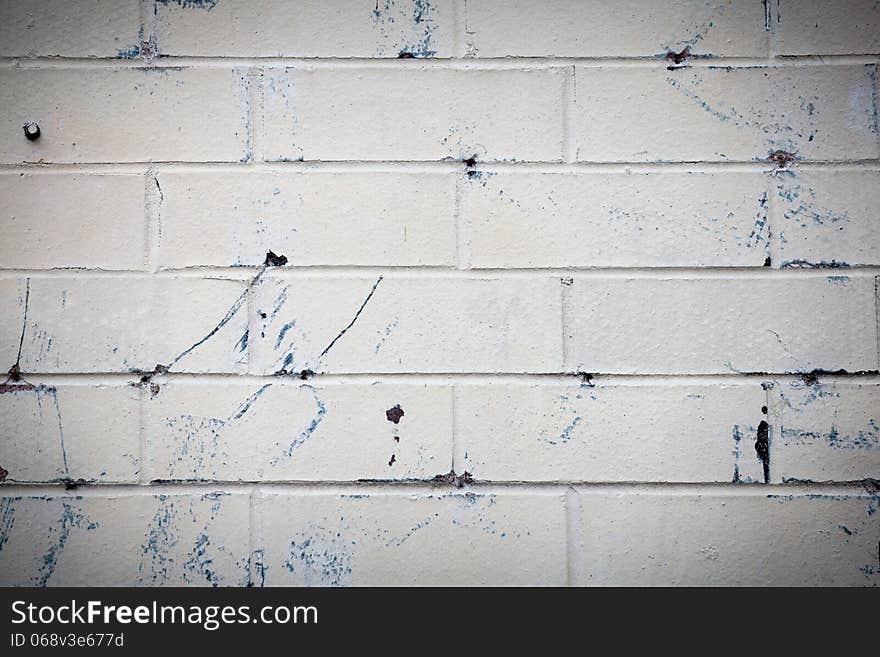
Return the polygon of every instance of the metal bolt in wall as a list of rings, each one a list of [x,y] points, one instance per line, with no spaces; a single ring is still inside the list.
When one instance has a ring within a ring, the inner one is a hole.
[[[23,125],[23,130],[25,135],[27,139],[33,141],[38,139],[41,135],[41,131],[39,125],[35,122],[28,122]]]

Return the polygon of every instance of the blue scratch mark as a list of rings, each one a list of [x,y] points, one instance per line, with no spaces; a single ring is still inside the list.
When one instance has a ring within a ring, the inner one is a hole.
[[[15,503],[22,499],[19,497],[5,497],[0,499],[0,552],[2,552],[3,547],[8,540],[15,522]]]
[[[43,556],[43,560],[36,581],[36,586],[45,587],[54,573],[60,555],[63,551],[68,541],[73,527],[91,531],[99,527],[98,523],[89,521],[81,511],[74,511],[73,506],[67,502],[62,502],[63,511],[59,522],[59,526],[50,528],[50,538],[57,532],[57,536]]]
[[[392,322],[387,325],[384,330],[384,334],[380,334],[380,338],[375,347],[375,353],[379,353],[380,350],[393,331],[399,324],[399,318],[395,318]]]
[[[235,345],[235,349],[241,353],[245,352],[248,346],[249,336],[249,331],[247,328]]]
[[[383,279],[383,276],[380,275],[372,287],[370,291],[362,303],[355,315],[346,327],[340,331],[320,354],[316,362],[316,368],[326,354],[330,351],[337,341],[343,337],[346,333],[356,322],[375,293],[377,288]]]
[[[264,391],[272,385],[271,383],[265,384],[249,397],[240,405],[238,409],[229,420],[235,419],[236,420],[244,416],[258,397],[262,395]]]
[[[237,313],[240,310],[246,299],[251,286],[258,281],[265,269],[265,267],[244,291],[243,291],[220,321],[209,333],[175,357],[168,366],[170,368],[187,355],[206,342],[222,329]]]
[[[815,225],[846,223],[851,219],[846,208],[839,211],[822,206],[819,202],[814,187],[801,183],[796,173],[791,170],[777,173],[777,196],[786,202],[786,207],[783,212],[784,219],[804,227]]]
[[[572,420],[564,427],[556,438],[551,439],[542,434],[541,439],[551,445],[556,445],[560,443],[565,444],[571,439],[573,431],[582,421],[582,417],[578,412],[574,403],[569,403],[570,399],[568,395],[561,395],[559,399],[560,403],[560,413],[569,414],[573,416]],[[582,394],[577,394],[575,398],[579,400],[583,398]],[[596,398],[591,395],[594,400]]]
[[[280,347],[281,343],[289,330],[296,326],[296,320],[294,320],[284,324],[281,328],[277,337],[274,348],[277,349]]]
[[[283,453],[283,456],[291,457],[298,447],[305,443],[314,433],[322,422],[327,410],[325,405],[322,400],[318,397],[317,392],[313,386],[307,385],[303,388],[308,388],[312,392],[317,408],[315,417],[311,421],[308,427],[297,437],[293,439]],[[274,457],[270,463],[275,466],[279,461],[281,457]]]

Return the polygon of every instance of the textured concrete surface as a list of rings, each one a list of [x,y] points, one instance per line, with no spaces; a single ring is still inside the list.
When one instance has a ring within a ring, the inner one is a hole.
[[[0,0],[0,369],[0,475],[0,585],[759,585],[880,585],[880,363],[878,313],[880,278],[880,5],[872,0],[548,0]]]

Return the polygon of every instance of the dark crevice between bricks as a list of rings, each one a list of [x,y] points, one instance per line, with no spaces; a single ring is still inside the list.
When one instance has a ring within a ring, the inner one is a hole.
[[[583,385],[590,387],[595,387],[595,383],[593,381],[595,374],[586,372],[580,371],[576,373],[576,376],[580,377]]]
[[[0,467],[0,482],[5,481],[9,473],[8,471],[1,466]]]
[[[453,469],[448,473],[435,475],[432,480],[435,483],[452,485],[458,488],[462,488],[466,485],[473,484],[474,480],[473,476],[467,471],[463,472],[461,475],[457,475]]]
[[[755,445],[755,449],[758,459],[762,462],[763,470],[764,483],[769,483],[770,479],[770,427],[766,420],[761,420],[757,429],[757,433]]]

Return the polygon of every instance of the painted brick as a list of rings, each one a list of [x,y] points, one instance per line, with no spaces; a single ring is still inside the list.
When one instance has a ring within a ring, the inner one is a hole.
[[[207,492],[203,495],[161,495],[135,494],[112,496],[0,497],[0,579],[2,586],[243,586],[248,583],[249,542],[248,537],[249,495]]]
[[[10,482],[44,482],[81,479],[91,482],[137,482],[140,468],[140,438],[139,391],[129,386],[106,387],[91,385],[35,384],[23,383],[0,385],[0,466],[9,473],[5,479]]]
[[[742,482],[763,481],[762,464],[755,452],[756,428],[766,416],[762,412],[768,397],[758,381],[748,384],[726,385],[580,385],[458,385],[456,392],[456,471],[469,471],[477,480],[510,481],[677,482]]]
[[[0,69],[0,124],[3,136],[0,145],[1,162],[135,162],[155,160],[236,161],[247,157],[247,105],[242,71],[227,69],[125,68],[111,69],[97,68],[45,69]],[[22,125],[33,120],[41,127],[41,138],[32,142],[24,137]]]
[[[144,269],[145,263],[146,231],[144,209],[144,180],[142,176],[131,175],[13,173],[0,175],[0,198],[4,199],[0,229],[0,259],[3,267],[29,269],[80,267],[94,269]]]
[[[455,159],[556,161],[562,157],[562,107],[564,72],[560,70],[457,70],[409,67],[396,69],[268,69],[265,74],[264,138],[267,160],[428,160]]]
[[[880,265],[880,196],[880,170],[802,170],[796,169],[778,174],[775,184],[777,214],[772,221],[779,246],[782,266],[861,265]]]
[[[587,174],[478,171],[463,187],[461,216],[469,221],[471,264],[477,268],[603,266],[614,267],[761,266],[767,256],[769,233],[765,180],[758,173],[673,173]]]
[[[880,54],[880,6],[874,0],[848,0],[842,2],[831,0],[799,0],[795,3],[776,3],[773,26],[775,34],[774,51],[787,55]]]
[[[235,172],[160,173],[159,182],[162,188],[160,265],[168,268],[202,265],[262,265],[268,250],[287,256],[290,265],[454,265],[457,256],[454,216],[454,178],[448,174],[284,172],[246,174]]]
[[[470,54],[485,57],[520,56],[607,57],[664,57],[670,51],[679,52],[688,46],[695,55],[738,56],[763,56],[767,51],[763,9],[759,3],[746,3],[733,0],[623,0],[610,5],[602,0],[552,0],[540,3],[531,3],[520,0],[466,0],[466,40]]]
[[[765,160],[772,151],[783,150],[804,159],[839,160],[878,158],[878,147],[872,93],[874,66],[839,66],[832,68],[807,66],[803,67],[685,68],[669,71],[662,68],[577,68],[573,139],[577,149],[577,159],[587,161],[688,161]]]
[[[127,0],[28,0],[3,0],[0,4],[0,56],[129,57],[139,52],[140,34],[140,16],[138,3]]]
[[[877,550],[880,528],[875,516],[880,500],[875,496],[779,495],[751,494],[740,495],[645,492],[640,494],[580,492],[580,545],[573,548],[577,585],[685,585],[802,586],[821,585],[876,586],[880,577]]]
[[[20,363],[21,372],[127,372],[152,369],[158,364],[172,367],[173,371],[210,372],[238,372],[247,360],[246,343],[247,319],[245,283],[230,280],[179,278],[87,278],[72,276],[62,277],[0,280],[0,362],[14,364],[17,359],[18,345],[22,344]]]
[[[396,385],[343,385],[325,386],[283,382],[248,385],[227,383],[220,385],[164,384],[159,378],[160,390],[147,401],[146,433],[150,462],[147,479],[292,480],[332,481],[429,479],[452,468],[452,393],[448,386]],[[399,405],[405,413],[396,424],[388,420],[385,412]]]
[[[565,514],[563,497],[558,494],[462,494],[404,495],[378,492],[361,495],[304,495],[266,494],[257,500],[255,524],[256,543],[263,552],[262,571],[267,585],[373,585],[560,585],[566,582]]]
[[[880,388],[876,383],[828,382],[819,379],[809,383],[799,380],[778,383],[773,391],[779,407],[781,427],[780,439],[771,444],[772,471],[776,480],[845,481],[871,478],[880,479]]]
[[[873,300],[875,283],[869,278],[828,277],[801,278],[623,279],[576,278],[570,290],[570,304],[566,307],[567,371],[618,373],[686,373],[795,372],[817,369],[858,371],[877,369],[877,330]]]
[[[267,278],[257,291],[257,312],[262,315],[260,335],[251,340],[253,371],[260,373],[309,370],[334,373],[455,372],[535,372],[558,371],[561,364],[561,296],[558,278],[548,277],[519,279],[406,278],[315,278],[288,280]]]
[[[159,0],[156,6],[156,36],[159,51],[164,55],[338,57],[397,57],[402,52],[418,57],[450,57],[454,36],[454,3],[450,0],[383,0],[374,4],[357,0],[309,0],[292,3],[263,0],[231,0],[191,3]]]

